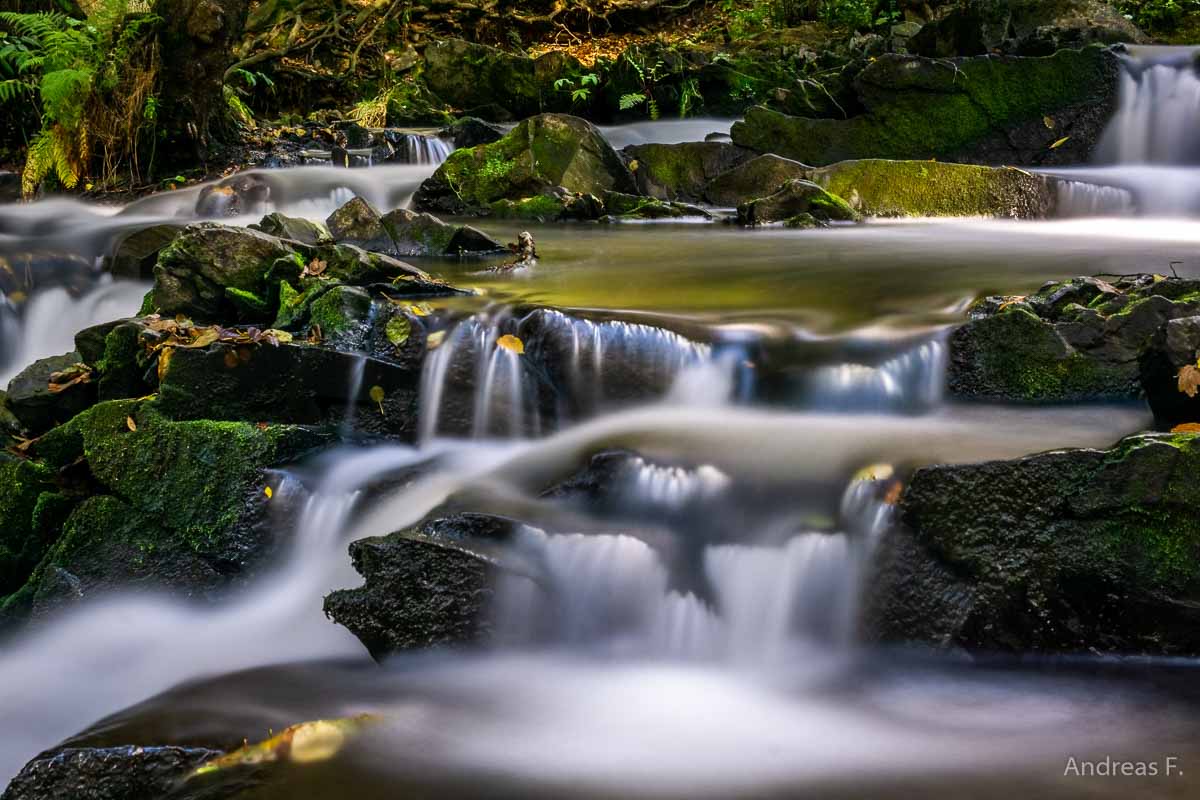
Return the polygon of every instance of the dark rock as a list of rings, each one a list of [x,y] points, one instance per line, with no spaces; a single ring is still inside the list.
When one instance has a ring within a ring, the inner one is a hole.
[[[37,434],[66,421],[96,402],[96,386],[90,381],[77,383],[59,392],[51,392],[50,379],[53,374],[69,369],[81,361],[80,353],[72,352],[67,354],[42,359],[26,368],[10,381],[7,391],[9,410],[17,417],[26,431]]]
[[[277,212],[273,212],[264,217],[259,223],[251,224],[250,228],[261,231],[275,237],[304,243],[310,245],[328,244],[332,239],[329,231],[321,225],[302,218],[289,217]]]
[[[424,80],[431,91],[451,106],[493,119],[505,119],[523,117],[541,112],[541,91],[535,69],[534,60],[524,56],[512,55],[485,45],[451,39],[432,43],[425,48]]]
[[[495,211],[494,204],[504,201],[518,202],[541,195],[555,187],[562,187],[569,192],[599,196],[606,191],[636,192],[634,179],[621,159],[591,123],[576,117],[559,114],[543,114],[521,122],[511,133],[494,143],[454,152],[418,190],[414,198],[415,208],[434,212],[457,213]]]
[[[868,609],[868,628],[883,639],[927,642],[979,651],[1086,651],[1190,655],[1200,652],[1200,491],[1194,477],[1200,466],[1200,437],[1147,435],[1128,438],[1109,451],[1075,450],[1046,453],[1013,461],[922,468],[913,476],[900,504],[907,529],[884,543]]]
[[[649,197],[624,194],[616,192],[607,192],[603,199],[605,209],[613,218],[645,220],[676,219],[689,217],[711,218],[709,212],[697,206],[679,202],[667,202]]]
[[[633,171],[639,193],[659,200],[697,202],[705,199],[705,188],[711,180],[750,159],[755,153],[731,144],[719,142],[690,142],[670,145],[658,144],[631,145],[622,151],[631,167],[636,163],[636,167]]]
[[[1200,313],[1200,296],[1183,291],[1193,282],[1172,278],[1156,281],[1126,278],[1111,284],[1091,278],[1077,278],[1067,282],[1050,282],[1030,298],[989,298],[974,306],[971,320],[951,334],[947,382],[950,393],[962,398],[996,401],[1057,402],[1135,399],[1141,394],[1138,359],[1165,321]]]
[[[151,280],[153,276],[153,269],[160,252],[178,236],[184,226],[169,224],[158,224],[132,232],[118,241],[109,260],[108,270],[114,277],[135,280]]]
[[[1190,423],[1200,423],[1200,395],[1190,396],[1180,389],[1180,372],[1187,367],[1200,368],[1200,317],[1190,316],[1168,321],[1155,333],[1138,360],[1141,384],[1155,417],[1155,426],[1162,430],[1168,430],[1178,425]]]
[[[427,213],[418,213],[403,209],[397,209],[384,216],[382,222],[392,238],[392,253],[400,257],[476,256],[501,253],[505,251],[501,244],[473,227],[450,225]]]
[[[440,137],[450,140],[458,149],[469,148],[494,142],[506,135],[507,131],[503,126],[473,117],[464,117],[457,120],[448,127],[439,132]]]
[[[4,170],[0,170],[0,202],[18,202],[21,198],[21,180],[20,175],[14,172]]]
[[[1,797],[5,800],[45,800],[49,798],[70,798],[74,800],[153,800],[176,796],[181,779],[207,761],[223,754],[219,751],[204,748],[166,746],[160,747],[123,746],[88,748],[60,748],[41,755],[29,762],[11,782]]]
[[[355,245],[366,250],[391,253],[393,242],[383,224],[381,215],[373,206],[361,197],[355,197],[340,207],[330,215],[325,224],[335,242]]]
[[[263,177],[253,174],[239,174],[223,180],[217,184],[205,187],[197,199],[196,214],[202,217],[224,217],[261,212],[262,206],[269,201],[271,193],[270,185]]]
[[[1087,162],[1113,109],[1117,70],[1115,54],[1095,45],[1081,50],[1064,50],[1047,57],[1027,58],[994,55],[938,60],[895,54],[881,56],[863,69],[855,81],[858,103],[867,111],[846,119],[792,117],[764,108],[753,108],[732,128],[733,143],[760,152],[769,152],[817,166],[853,159],[876,158],[954,161],[1002,165],[1048,165]]]
[[[491,628],[485,612],[491,604],[495,574],[502,569],[494,556],[495,547],[511,535],[515,522],[479,514],[466,514],[426,522],[416,528],[352,543],[349,550],[355,567],[366,579],[362,588],[334,591],[325,598],[325,614],[358,637],[377,661],[396,651],[439,645],[460,645],[488,638]]]
[[[807,215],[817,220],[856,220],[857,215],[844,200],[828,192],[816,184],[802,179],[795,179],[788,182],[774,194],[747,202],[738,207],[738,223],[744,225],[754,225],[789,220],[801,215]]]
[[[4,436],[17,436],[21,431],[21,424],[19,420],[12,412],[9,406],[8,401],[7,392],[0,390],[0,442]]]
[[[722,173],[711,180],[703,189],[703,199],[717,206],[734,207],[758,198],[774,194],[785,184],[794,179],[809,179],[813,169],[795,161],[771,154],[764,154],[749,160]]]

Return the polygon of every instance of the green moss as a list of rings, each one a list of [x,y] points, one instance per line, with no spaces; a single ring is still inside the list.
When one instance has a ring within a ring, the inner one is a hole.
[[[46,466],[27,460],[0,455],[0,596],[18,589],[36,560],[30,563],[31,543],[35,535],[35,520],[38,501],[42,494],[53,489],[53,472]]]
[[[492,216],[503,219],[521,219],[533,221],[549,221],[556,220],[563,215],[564,205],[560,199],[551,195],[538,195],[533,197],[525,198],[517,201],[505,200],[496,201],[489,206]]]
[[[336,286],[323,293],[311,303],[309,310],[309,322],[311,326],[319,326],[323,336],[327,342],[334,342],[343,336],[364,333],[371,313],[372,302],[370,296],[364,291],[356,287]]]
[[[274,310],[269,300],[253,292],[233,287],[225,287],[225,297],[230,300],[236,309],[244,316],[264,318],[268,315],[272,314]]]

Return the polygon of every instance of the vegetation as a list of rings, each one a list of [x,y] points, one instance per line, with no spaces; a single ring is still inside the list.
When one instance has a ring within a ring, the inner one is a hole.
[[[1149,31],[1166,32],[1174,30],[1188,14],[1200,13],[1200,0],[1124,0],[1117,4],[1119,10],[1140,27]]]

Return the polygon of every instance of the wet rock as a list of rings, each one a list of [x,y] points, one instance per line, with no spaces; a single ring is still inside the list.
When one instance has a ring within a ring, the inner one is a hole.
[[[464,117],[457,120],[448,127],[439,132],[440,137],[450,140],[458,149],[469,148],[494,142],[506,135],[507,130],[502,126],[473,117]]]
[[[752,200],[774,194],[785,184],[794,179],[809,179],[812,169],[798,162],[771,154],[764,154],[744,162],[715,177],[703,188],[703,199],[716,206],[735,207]]]
[[[108,262],[108,270],[114,277],[135,280],[151,280],[153,276],[153,268],[161,251],[169,245],[179,234],[184,226],[168,224],[158,224],[132,232],[118,241]]]
[[[733,143],[759,152],[772,153],[817,166],[863,158],[930,159],[1001,165],[1043,165],[1087,162],[1113,108],[1117,70],[1115,54],[1096,46],[1035,58],[991,55],[952,59],[931,59],[895,54],[883,55],[865,67],[854,82],[859,104],[866,112],[844,119],[793,117],[763,108],[753,108],[732,129]]]
[[[478,256],[502,253],[504,249],[501,244],[472,226],[454,226],[440,220],[430,214],[413,212],[406,209],[397,209],[384,216],[382,220],[392,239],[392,253],[401,257]]]
[[[1156,428],[1167,430],[1182,424],[1200,423],[1200,394],[1189,395],[1180,388],[1180,373],[1189,367],[1200,369],[1200,317],[1190,316],[1168,321],[1154,334],[1148,346],[1139,358],[1139,372],[1141,384],[1154,415]]]
[[[14,172],[4,170],[0,170],[0,202],[18,202],[21,198],[21,182],[20,175]]]
[[[1049,55],[1061,49],[1094,44],[1139,43],[1145,41],[1144,35],[1110,3],[1097,0],[969,0],[940,18],[923,26],[907,43],[909,51],[933,58],[980,55],[999,51],[1021,55]]]
[[[330,215],[325,224],[335,242],[354,245],[370,251],[390,252],[393,247],[393,242],[383,224],[381,215],[373,206],[361,197],[355,197],[340,207]]]
[[[659,200],[699,202],[705,198],[705,187],[715,178],[751,158],[755,153],[728,143],[718,142],[690,142],[670,145],[658,144],[633,145],[625,148],[623,153],[633,172],[639,193]]]
[[[71,798],[75,800],[156,800],[161,797],[178,797],[179,781],[202,763],[223,754],[219,751],[195,747],[155,746],[122,746],[110,747],[60,748],[41,755],[29,762],[12,781],[2,796],[4,800],[44,800],[48,798]]]
[[[1134,399],[1141,395],[1138,360],[1154,335],[1166,321],[1200,313],[1200,295],[1194,292],[1200,283],[1173,278],[1161,279],[1148,276],[1123,279],[1110,284],[1093,278],[1079,278],[1066,282],[1050,282],[1030,298],[987,298],[972,308],[972,319],[951,335],[947,383],[950,393],[961,398],[998,401],[1057,402]]]
[[[296,241],[309,245],[328,244],[332,238],[327,228],[320,224],[301,218],[289,217],[277,212],[266,215],[260,222],[248,226],[252,229],[258,230],[281,239]]]
[[[369,319],[373,304],[370,295],[360,287],[340,285],[331,288],[320,295],[310,306],[310,324],[319,326],[322,336],[322,344],[334,349],[352,352],[363,350],[369,327]]]
[[[3,437],[18,435],[21,431],[21,424],[19,420],[12,412],[9,406],[8,401],[7,392],[0,390],[0,441],[3,441]]]
[[[626,166],[593,125],[579,118],[560,114],[543,114],[523,121],[505,137],[491,144],[455,151],[418,190],[414,198],[415,208],[438,213],[483,213],[501,201],[521,203],[560,186],[569,193],[600,195],[607,191],[636,192],[634,180]]]
[[[1127,438],[1108,451],[1080,450],[1058,451],[1016,460],[973,465],[928,467],[917,471],[901,499],[901,512],[907,529],[885,541],[868,611],[869,629],[886,640],[921,641],[982,652],[1083,651],[1192,655],[1200,652],[1200,495],[1194,476],[1200,465],[1200,439],[1192,435],[1144,435]]]
[[[71,466],[86,475],[86,496],[76,495],[64,509],[47,505],[54,495],[39,494],[31,524],[37,525],[36,511],[63,513],[47,541],[44,556],[18,590],[0,602],[0,614],[9,624],[49,612],[75,600],[125,586],[151,587],[194,598],[213,598],[266,564],[275,544],[265,490],[272,482],[265,469],[288,461],[326,441],[324,437],[297,427],[206,420],[174,421],[164,416],[156,403],[142,400],[123,400],[98,404],[38,441],[33,453],[50,470]]]
[[[654,198],[613,192],[607,192],[603,199],[605,210],[613,219],[648,220],[691,218],[711,218],[709,212],[697,206],[679,202],[665,202]]]
[[[270,199],[270,186],[262,177],[252,174],[239,174],[223,180],[217,184],[206,187],[202,190],[197,200],[196,209],[197,215],[203,217],[226,217],[259,212],[264,204]]]
[[[815,221],[844,220],[855,220],[858,216],[845,201],[814,183],[803,179],[794,179],[785,184],[780,190],[769,196],[750,201],[738,207],[738,223],[747,226],[790,220],[802,215],[807,215]]]
[[[0,451],[0,599],[21,587],[28,575],[41,559],[54,534],[50,528],[55,522],[62,523],[56,514],[47,515],[45,503],[39,510],[39,502],[45,495],[47,499],[57,497],[53,471],[44,465]]]
[[[361,588],[336,591],[325,597],[325,615],[353,632],[377,661],[396,651],[440,645],[459,645],[486,639],[492,630],[486,614],[492,600],[495,574],[502,569],[495,556],[497,546],[510,536],[516,524],[509,520],[480,514],[465,514],[428,521],[408,530],[351,543],[350,552],[355,568],[366,580]]]
[[[51,375],[72,369],[83,358],[76,351],[62,355],[44,358],[27,367],[10,381],[7,390],[9,409],[26,431],[35,434],[43,432],[57,424],[65,422],[96,401],[96,386],[89,380],[77,383],[59,391],[52,391],[50,387]]]
[[[1052,215],[1057,205],[1057,179],[1009,167],[996,167],[924,161],[899,161],[866,159],[838,163],[811,171],[807,178],[843,198],[860,214],[878,217],[901,217],[984,216],[1018,218],[1042,218]]]

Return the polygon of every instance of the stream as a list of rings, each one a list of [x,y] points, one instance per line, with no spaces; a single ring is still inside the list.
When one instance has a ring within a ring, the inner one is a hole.
[[[973,659],[961,653],[878,648],[861,641],[855,626],[874,547],[895,522],[893,507],[855,473],[869,465],[914,466],[1008,458],[1064,447],[1103,447],[1150,424],[1146,405],[992,406],[951,402],[943,392],[947,331],[982,294],[1027,294],[1051,278],[1150,271],[1200,277],[1200,159],[1194,152],[1200,85],[1179,52],[1132,52],[1102,164],[1054,171],[1078,182],[1062,219],[881,221],[816,230],[743,230],[719,223],[532,225],[540,257],[536,269],[495,274],[470,261],[421,264],[478,295],[445,301],[464,315],[423,367],[417,445],[345,445],[275,475],[277,520],[288,553],[269,575],[215,607],[135,593],[89,601],[0,647],[0,779],[7,780],[37,753],[77,734],[76,744],[183,743],[264,737],[298,721],[371,713],[381,721],[328,762],[282,766],[271,797],[1010,797],[1189,797],[1200,791],[1200,694],[1196,661],[1078,656]],[[512,516],[526,523],[503,558],[539,565],[553,587],[554,608],[539,604],[524,580],[501,580],[489,616],[497,635],[486,648],[407,653],[375,666],[357,639],[321,613],[323,595],[362,583],[345,553],[349,542],[410,526],[450,497],[470,499],[470,510]],[[117,209],[61,199],[0,208],[0,256],[34,274],[34,292],[20,304],[0,295],[0,386],[36,358],[66,352],[80,328],[136,312],[148,285],[104,275],[104,258],[120,235],[154,224],[196,220],[197,187],[156,195]],[[434,164],[257,170],[272,187],[269,209],[320,221],[355,194],[385,209],[404,205]],[[538,491],[606,447],[639,452],[617,486],[619,515],[578,515],[577,532],[561,533],[564,510]],[[536,402],[514,354],[489,342],[532,327],[553,331],[568,389],[553,410]],[[605,128],[614,144],[698,140],[728,131],[729,121],[700,120]],[[1069,775],[1070,759],[1154,762],[1158,777],[1107,780]],[[752,349],[788,364],[789,381],[766,387],[746,365]],[[471,375],[474,415],[456,428],[449,415],[461,373]],[[514,241],[520,223],[470,221],[502,241]],[[629,386],[620,367],[641,364],[654,385]],[[1126,204],[1120,216],[1090,216],[1089,209],[1111,210],[1114,193]]]

